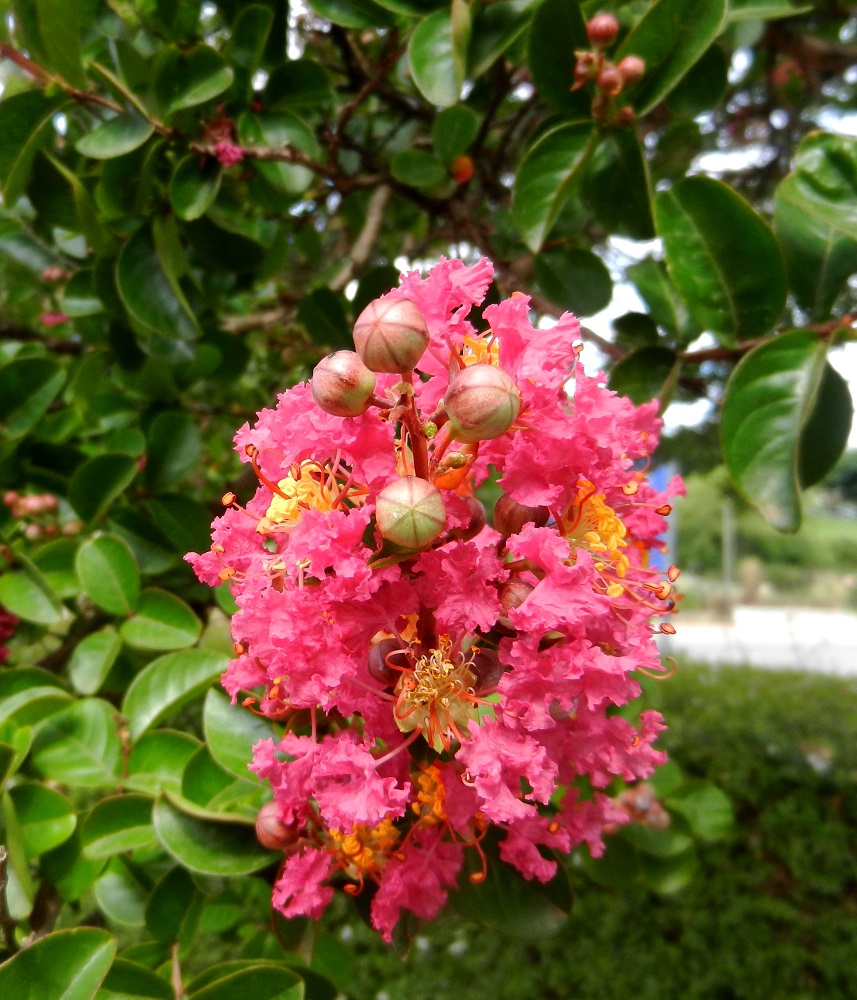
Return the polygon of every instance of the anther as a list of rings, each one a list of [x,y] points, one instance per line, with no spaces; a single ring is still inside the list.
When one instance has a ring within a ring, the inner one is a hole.
[[[663,623],[660,627],[660,632],[664,634],[671,635],[676,634],[676,628],[669,623]]]
[[[677,580],[680,574],[680,571],[678,567],[672,564],[668,569],[667,576],[670,582],[673,583]]]
[[[235,494],[232,492],[228,492],[222,496],[221,501],[224,506],[230,506],[234,504],[236,500]]]
[[[664,504],[657,508],[656,509],[656,513],[662,516],[667,516],[671,513],[672,509],[672,505],[668,504]]]

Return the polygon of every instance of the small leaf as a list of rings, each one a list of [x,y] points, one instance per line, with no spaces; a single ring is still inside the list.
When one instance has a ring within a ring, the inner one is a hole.
[[[319,15],[335,24],[350,28],[370,28],[389,24],[389,18],[384,9],[385,4],[376,4],[368,0],[308,0],[310,7]]]
[[[669,271],[696,319],[707,329],[730,341],[760,336],[770,330],[782,313],[786,297],[785,273],[779,246],[767,223],[729,186],[713,179],[697,176],[687,178],[657,196],[654,204],[658,231],[663,238]]]
[[[119,157],[131,152],[143,145],[155,131],[152,123],[135,112],[129,112],[117,116],[99,125],[91,132],[81,138],[76,144],[77,151],[90,158],[104,160]]]
[[[40,39],[45,51],[51,69],[76,87],[85,88],[87,84],[81,61],[81,41],[80,37],[82,21],[81,0],[36,0]]]
[[[231,86],[234,76],[233,70],[214,49],[204,45],[199,45],[188,52],[180,52],[176,49],[164,49],[156,73],[155,88],[159,102],[167,115],[204,103],[218,96]]]
[[[515,224],[527,246],[536,254],[540,249],[573,186],[580,180],[586,163],[594,147],[597,137],[589,123],[562,124],[541,136],[525,155],[517,174],[513,191],[512,212]]]
[[[251,997],[255,1000],[303,1000],[305,993],[305,984],[297,972],[282,965],[256,963],[253,967],[234,972],[210,983],[204,987],[189,994],[187,1000],[232,1000],[239,996]]]
[[[814,10],[814,3],[798,0],[729,0],[729,6],[728,17],[730,21],[759,20],[765,21],[788,17]]]
[[[529,27],[533,6],[530,0],[495,0],[492,4],[472,7],[475,12],[468,49],[467,75],[477,78],[486,72],[503,54]]]
[[[799,330],[777,336],[750,351],[733,370],[726,387],[721,420],[721,435],[726,466],[737,490],[746,500],[756,506],[773,526],[784,531],[797,531],[801,518],[798,473],[799,449],[801,432],[815,406],[825,367],[827,345],[812,332]]]
[[[634,130],[629,129],[606,134],[596,148],[589,163],[583,180],[582,197],[600,223],[608,232],[637,240],[649,240],[655,236],[649,188],[648,170],[641,146]]]
[[[104,682],[122,646],[122,640],[114,628],[108,626],[100,630],[84,637],[76,646],[70,658],[68,667],[70,680],[77,691],[85,695],[95,694]]]
[[[701,329],[689,313],[687,307],[670,278],[664,263],[650,258],[646,258],[628,267],[625,272],[637,289],[648,308],[652,320],[659,326],[676,337],[681,344],[688,344],[699,335]]]
[[[170,203],[178,216],[188,222],[202,217],[215,200],[219,191],[222,177],[222,167],[216,160],[209,158],[200,163],[199,155],[189,155],[180,161],[171,178],[169,189]]]
[[[202,629],[202,623],[190,607],[176,595],[168,591],[153,588],[142,591],[134,615],[120,626],[121,637],[127,644],[140,649],[163,650],[181,649],[192,645],[199,639]]]
[[[296,59],[282,64],[273,70],[265,87],[265,106],[273,112],[306,105],[316,107],[329,103],[333,97],[331,82],[327,72],[319,63],[312,59]]]
[[[69,501],[82,520],[87,522],[97,521],[132,482],[138,470],[138,461],[131,456],[120,453],[104,452],[89,459],[77,468],[69,484]]]
[[[196,421],[185,411],[164,411],[158,415],[149,427],[148,434],[147,460],[144,475],[147,488],[154,493],[164,492],[176,487],[183,478],[198,466],[202,450],[201,436]]]
[[[155,829],[163,847],[181,864],[190,871],[210,875],[233,876],[246,875],[272,865],[278,858],[277,853],[265,849],[257,842],[253,828],[245,824],[204,820],[182,811],[162,797],[156,802],[153,813]]]
[[[190,735],[169,730],[156,730],[144,734],[133,747],[128,758],[126,787],[131,790],[153,795],[166,791],[174,795],[181,794],[182,778],[187,762],[199,751],[200,743]]]
[[[640,857],[640,881],[652,891],[662,894],[671,894],[684,888],[692,879],[698,868],[698,863],[695,851],[689,850],[671,857],[661,858],[645,854]]]
[[[70,787],[115,787],[119,780],[119,768],[122,750],[117,728],[118,722],[116,708],[101,699],[87,698],[76,702],[55,715],[48,723],[40,728],[34,741],[31,762],[36,771],[45,778]]]
[[[449,11],[438,10],[424,18],[413,31],[408,46],[408,55],[412,76],[416,87],[429,102],[440,107],[449,107],[457,103],[460,95],[463,77],[454,57],[452,23]]]
[[[643,17],[623,41],[614,57],[616,64],[627,55],[637,55],[645,61],[646,67],[643,79],[628,92],[638,115],[644,114],[661,101],[681,80],[708,48],[720,32],[727,10],[726,0],[657,0],[648,9]]]
[[[609,388],[631,399],[635,404],[639,405],[657,397],[664,406],[675,387],[680,364],[674,352],[666,347],[655,345],[640,348],[620,360],[612,369],[609,380]]]
[[[156,940],[168,943],[180,940],[186,944],[193,932],[200,916],[202,905],[202,896],[189,873],[181,867],[176,867],[167,872],[156,886],[147,905],[145,917],[147,930]]]
[[[170,984],[163,978],[144,965],[121,958],[116,958],[113,963],[95,1000],[174,1000],[175,994]]]
[[[66,381],[66,373],[52,357],[19,357],[0,367],[0,423],[3,435],[11,439],[23,436],[32,429],[58,395]]]
[[[565,251],[553,250],[538,254],[533,260],[533,276],[537,289],[559,308],[570,310],[578,316],[591,316],[603,309],[609,304],[612,297],[613,285],[609,271],[601,259],[592,252],[578,249]]]
[[[36,941],[0,966],[0,995],[10,1000],[91,1000],[108,971],[116,951],[116,943],[108,932],[99,928],[80,927],[52,933]]]
[[[152,661],[134,680],[127,691],[122,709],[123,716],[128,719],[131,740],[134,742],[150,727],[204,691],[225,670],[227,657],[202,648],[182,650],[166,654]]]
[[[689,823],[695,836],[705,841],[712,841],[722,839],[731,833],[735,821],[731,802],[722,790],[709,783],[692,783],[684,786],[665,799],[665,803],[670,810],[680,813]]]
[[[206,743],[212,756],[225,770],[239,778],[248,779],[253,775],[247,768],[253,759],[253,746],[263,739],[275,737],[276,733],[270,722],[237,705],[233,705],[225,694],[213,688],[207,694],[203,711],[203,723]]]
[[[238,123],[239,139],[246,144],[258,144],[276,147],[289,146],[314,159],[319,153],[318,143],[312,130],[303,119],[290,112],[283,111],[277,113],[253,114],[245,113],[240,116]],[[257,162],[254,167],[265,180],[277,190],[293,195],[301,194],[315,181],[315,174],[311,169],[300,164],[284,162]]]
[[[53,122],[54,117],[63,105],[63,99],[56,97],[48,98],[39,90],[26,90],[0,101],[0,135],[4,136],[0,148],[0,192],[7,207],[12,208],[27,186],[36,154],[56,134]]]
[[[28,859],[32,860],[63,843],[71,836],[77,824],[77,817],[70,802],[58,792],[41,784],[29,782],[15,785],[9,792],[17,814],[22,842]]]
[[[147,889],[133,870],[119,858],[114,858],[108,864],[107,868],[94,884],[94,896],[99,909],[110,921],[125,927],[140,928],[144,926],[144,916],[147,897]]]
[[[40,573],[27,567],[24,571],[7,572],[0,575],[0,604],[10,612],[25,620],[44,625],[53,625],[59,623],[64,618],[64,608]]]
[[[463,105],[458,104],[441,111],[436,117],[432,125],[432,141],[437,156],[444,164],[449,165],[459,156],[465,153],[476,137],[479,127],[479,118],[473,110]]]
[[[112,614],[119,615],[131,614],[139,596],[140,584],[138,568],[132,552],[127,544],[115,535],[100,535],[85,541],[78,551],[75,564],[82,588],[97,606]]]
[[[589,47],[584,20],[577,0],[544,0],[534,14],[528,38],[528,60],[532,81],[540,95],[555,109],[575,118],[585,118],[589,115],[591,99],[584,88],[572,93],[571,88],[575,82],[574,73],[576,60],[568,54]]]
[[[807,488],[822,480],[834,467],[847,447],[853,418],[853,402],[847,381],[827,362],[824,369],[815,404],[801,431],[798,474],[801,488]]]
[[[152,799],[144,796],[125,794],[103,799],[93,808],[83,823],[81,831],[81,840],[84,855],[91,859],[105,858],[149,845],[155,841],[155,837],[151,819]]]
[[[418,188],[432,188],[443,184],[447,178],[448,174],[442,163],[433,155],[423,150],[411,149],[401,151],[394,156],[390,164],[390,169],[394,178],[401,183]]]

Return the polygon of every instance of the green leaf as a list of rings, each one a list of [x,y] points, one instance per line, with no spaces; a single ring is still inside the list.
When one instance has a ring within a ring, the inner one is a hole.
[[[351,330],[341,298],[329,289],[320,287],[302,298],[295,320],[302,325],[315,343],[321,346],[353,348]]]
[[[620,360],[612,369],[609,380],[609,388],[629,398],[638,405],[657,397],[663,405],[668,401],[677,381],[680,363],[674,352],[666,347],[654,345],[640,348]]]
[[[427,151],[415,149],[402,150],[394,156],[390,164],[390,169],[394,178],[401,183],[418,188],[432,188],[441,185],[448,177],[447,171],[441,162],[434,156]]]
[[[231,66],[238,67],[243,71],[239,82],[246,80],[249,83],[253,74],[263,62],[265,49],[274,19],[273,8],[258,4],[249,4],[241,9],[233,24],[225,53],[227,60]]]
[[[335,24],[350,28],[369,28],[389,24],[389,18],[384,9],[384,4],[379,5],[367,0],[309,0],[309,6],[319,15]]]
[[[69,501],[82,520],[89,522],[97,521],[132,482],[138,470],[138,463],[134,457],[120,453],[104,452],[86,461],[78,467],[71,479],[69,486]]]
[[[251,997],[255,1000],[303,1000],[305,994],[303,981],[296,972],[282,965],[257,963],[252,967],[232,973],[188,994],[187,1000],[232,1000],[239,996]]]
[[[117,289],[124,305],[131,317],[145,328],[168,338],[176,338],[187,341],[196,339],[200,334],[198,324],[184,296],[176,294],[174,286],[165,270],[165,263],[159,257],[150,228],[144,225],[139,228],[123,247],[117,259],[115,276]]]
[[[75,143],[77,151],[90,158],[104,160],[119,157],[131,152],[143,145],[155,131],[152,123],[135,112],[126,112],[104,122]]]
[[[475,11],[468,50],[467,74],[473,78],[477,78],[487,71],[503,54],[528,28],[533,10],[532,0],[494,0],[492,4],[475,6],[471,9]]]
[[[552,250],[539,254],[533,258],[533,277],[536,288],[556,306],[571,311],[579,316],[590,316],[607,307],[612,297],[613,285],[609,270],[598,256],[587,250],[573,249],[568,251]]]
[[[239,876],[262,870],[276,862],[278,855],[261,847],[256,838],[253,828],[245,824],[204,820],[182,811],[162,797],[156,802],[153,813],[155,829],[162,846],[181,864],[190,871],[208,875]]]
[[[663,238],[669,271],[695,317],[703,326],[728,342],[760,336],[770,330],[778,320],[785,305],[786,293],[785,273],[779,246],[767,223],[731,188],[719,181],[697,176],[687,178],[656,196],[655,209],[658,231]]]
[[[149,427],[148,434],[147,460],[144,475],[147,488],[153,493],[160,493],[176,487],[185,476],[198,467],[202,449],[200,432],[195,420],[186,411],[164,411],[158,415]]]
[[[10,439],[18,438],[28,433],[47,410],[61,390],[66,380],[66,374],[57,361],[49,357],[22,357],[14,359],[0,368],[0,421],[3,436]]]
[[[3,902],[6,910],[13,920],[24,920],[32,911],[36,890],[30,871],[17,814],[9,792],[2,792],[2,816],[4,835],[4,845],[6,852],[6,882]],[[4,967],[0,966],[0,975]]]
[[[453,51],[453,30],[449,10],[438,10],[423,19],[412,33],[408,47],[408,55],[411,72],[416,87],[429,102],[440,107],[450,107],[458,102],[463,79],[462,70],[457,66]]]
[[[0,575],[0,605],[24,620],[44,625],[54,625],[61,621],[65,615],[63,607],[55,593],[37,570],[26,567],[21,571],[6,572]]]
[[[112,922],[126,927],[139,928],[144,926],[145,907],[148,893],[138,874],[119,858],[114,858],[108,864],[107,868],[94,884],[94,894],[99,910]]]
[[[857,139],[815,132],[802,141],[795,156],[794,169],[777,187],[774,198],[774,227],[784,250],[791,286],[799,305],[815,319],[827,318],[846,281],[857,269]]]
[[[105,861],[87,859],[82,856],[78,826],[73,835],[57,848],[41,857],[39,861],[39,869],[44,878],[52,884],[65,902],[76,902],[90,889],[105,867]]]
[[[726,0],[657,0],[623,41],[614,57],[617,64],[624,56],[633,54],[642,58],[646,65],[644,77],[629,92],[638,115],[644,114],[661,101],[682,79],[695,64],[719,34],[726,14],[727,6]]]
[[[145,917],[147,930],[156,940],[168,943],[180,940],[186,945],[193,932],[201,914],[202,902],[202,895],[196,887],[190,874],[184,868],[176,867],[167,872],[154,889],[147,905]]]
[[[436,155],[444,164],[449,165],[459,156],[465,153],[476,137],[479,129],[479,118],[473,110],[463,105],[457,104],[442,111],[436,116],[432,124],[432,140]]]
[[[216,160],[209,158],[200,162],[200,156],[191,154],[180,161],[171,178],[169,189],[170,203],[178,216],[188,222],[203,216],[216,198],[220,188],[222,173],[222,167]]]
[[[233,70],[214,49],[204,45],[199,45],[188,52],[180,52],[175,48],[163,50],[156,72],[155,89],[159,103],[168,117],[182,110],[200,105],[220,95],[231,86],[234,76]]]
[[[200,648],[168,653],[154,660],[134,679],[127,692],[123,703],[122,712],[129,724],[130,737],[133,743],[150,727],[204,691],[225,670],[227,658],[209,650]]]
[[[165,495],[147,502],[146,507],[160,530],[173,545],[176,552],[182,555],[190,551],[200,552],[207,549],[210,541],[208,523],[210,516],[204,506],[198,501],[186,496],[176,495]]]
[[[834,467],[847,447],[853,418],[853,404],[849,386],[845,379],[827,362],[824,369],[815,404],[801,431],[798,474],[801,487],[806,488],[822,480]]]
[[[815,406],[825,367],[827,346],[815,333],[797,330],[772,338],[749,352],[734,369],[726,386],[721,419],[721,434],[725,463],[735,487],[744,498],[756,506],[773,526],[784,531],[797,531],[801,518],[798,471],[801,432]]]
[[[134,615],[120,626],[121,637],[127,644],[140,649],[163,650],[181,649],[192,645],[199,639],[202,629],[202,623],[190,607],[178,596],[168,591],[152,588],[143,591],[137,604]]]
[[[17,785],[10,790],[10,795],[16,811],[22,843],[28,859],[32,860],[58,846],[71,836],[77,824],[77,817],[70,802],[58,792],[41,784],[28,782]]]
[[[207,694],[203,711],[203,723],[206,743],[213,758],[228,772],[245,780],[252,777],[248,767],[253,758],[253,746],[263,739],[276,738],[276,732],[270,722],[237,705],[233,705],[225,694],[212,687]]]
[[[95,1000],[174,1000],[175,994],[171,985],[163,978],[143,965],[118,957],[112,964],[100,990],[96,995]]]
[[[688,344],[699,335],[701,329],[689,313],[687,307],[670,278],[664,263],[650,258],[646,258],[627,268],[625,273],[635,286],[648,308],[652,320],[663,329],[677,337],[681,344]]]
[[[729,0],[729,5],[728,15],[729,21],[741,21],[772,20],[809,12],[816,6],[812,3],[799,0]]]
[[[313,130],[300,118],[291,112],[282,111],[277,113],[254,114],[244,113],[239,117],[238,130],[241,142],[245,144],[257,144],[275,147],[289,146],[312,158],[316,158],[320,152]],[[302,194],[313,182],[316,176],[310,168],[296,163],[280,162],[264,162],[256,161],[255,168],[264,179],[277,190],[292,195]]]
[[[81,42],[80,37],[82,21],[81,0],[36,0],[36,5],[41,42],[45,50],[50,68],[70,83],[79,88],[86,88],[87,84],[81,61]]]
[[[169,730],[156,730],[144,734],[132,748],[128,760],[125,786],[131,790],[153,795],[164,791],[177,796],[181,791],[183,774],[188,761],[199,751],[200,743],[190,735]]]
[[[330,79],[326,69],[313,59],[296,59],[282,64],[273,70],[265,87],[265,105],[272,111],[288,110],[290,107],[307,106],[317,107],[328,103],[334,98]]]
[[[694,118],[721,102],[728,86],[728,60],[722,48],[715,44],[706,51],[684,77],[681,86],[671,91],[667,99],[666,104],[672,113],[689,118]]]
[[[711,784],[694,782],[684,786],[665,799],[665,805],[672,811],[680,813],[688,822],[695,836],[704,841],[712,841],[722,839],[732,832],[734,821],[733,809],[730,801],[723,791]]]
[[[81,831],[81,840],[84,855],[91,859],[105,858],[152,844],[155,840],[151,817],[152,799],[144,796],[125,794],[103,799],[93,808],[83,823]]]
[[[122,750],[117,728],[119,724],[115,707],[101,699],[88,698],[76,702],[53,716],[47,724],[41,727],[34,741],[31,762],[36,771],[45,778],[72,787],[115,787],[119,780],[119,772]]]
[[[56,134],[53,123],[54,117],[63,105],[63,99],[56,97],[47,97],[39,90],[28,90],[11,96],[0,102],[0,135],[4,136],[0,148],[0,192],[7,207],[12,208],[27,186],[36,153]]]
[[[264,263],[266,250],[260,243],[244,234],[217,224],[210,216],[206,215],[185,226],[185,233],[195,252],[206,266],[218,272],[244,274],[257,270]],[[266,164],[262,166],[280,167],[307,172],[304,167],[293,167],[288,164]]]
[[[96,605],[109,613],[117,615],[127,615],[132,613],[138,599],[140,587],[139,571],[131,549],[124,541],[113,535],[100,535],[85,541],[78,551],[75,564],[82,588]]]
[[[0,966],[0,995],[9,1000],[92,1000],[108,970],[116,951],[116,942],[108,932],[99,928],[80,927],[55,932],[38,940]]]
[[[686,824],[675,822],[665,829],[657,829],[641,823],[633,822],[622,828],[622,836],[628,840],[640,853],[662,858],[673,857],[693,849],[693,838],[690,834]]]
[[[597,135],[588,123],[562,124],[541,136],[525,155],[517,173],[513,190],[512,211],[514,222],[528,248],[535,253],[539,251],[572,188],[578,183],[597,140]]]
[[[582,197],[601,225],[607,232],[637,240],[649,240],[655,236],[649,187],[648,171],[641,146],[634,130],[629,129],[605,134],[590,159],[582,184]]]
[[[47,684],[34,683],[33,685],[5,696],[0,703],[0,722],[12,722],[20,727],[39,724],[65,707],[71,699],[71,695],[61,688]]]
[[[585,118],[589,115],[591,99],[585,89],[573,92],[575,60],[569,54],[589,47],[584,20],[577,0],[544,0],[533,16],[528,42],[528,60],[532,82],[541,96],[554,108],[574,118]]]
[[[106,678],[122,647],[122,639],[113,627],[109,626],[84,637],[75,647],[68,664],[69,677],[75,689],[83,695],[92,695],[98,691]]]
[[[640,857],[640,881],[652,891],[662,894],[671,894],[684,888],[692,879],[698,868],[698,863],[695,851],[689,850],[671,857],[661,858],[646,854]]]
[[[218,765],[204,744],[185,767],[180,795],[171,799],[182,810],[201,819],[224,820],[254,824],[259,810],[268,797],[265,787],[249,773],[237,779]]]

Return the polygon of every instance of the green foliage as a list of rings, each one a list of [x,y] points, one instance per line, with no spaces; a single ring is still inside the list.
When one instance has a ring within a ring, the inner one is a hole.
[[[723,397],[722,448],[737,489],[783,528],[798,527],[802,488],[830,474],[852,422],[847,387],[827,363],[830,350],[853,336],[857,139],[813,129],[821,93],[832,116],[853,101],[853,84],[833,39],[846,23],[846,12],[783,0],[611,2],[621,30],[607,57],[641,56],[647,69],[614,100],[575,80],[575,52],[588,49],[585,25],[595,6],[564,0],[311,0],[309,14],[292,16],[282,1],[12,0],[0,26],[0,482],[0,605],[20,619],[0,672],[0,770],[2,794],[2,997],[171,997],[176,976],[189,998],[240,995],[328,997],[351,988],[341,947],[322,935],[309,969],[294,959],[312,950],[293,928],[261,929],[278,858],[258,845],[251,826],[267,794],[247,767],[252,743],[277,734],[273,725],[230,703],[215,686],[230,654],[230,595],[198,586],[183,556],[209,548],[208,525],[228,489],[245,498],[252,488],[229,444],[236,428],[333,348],[347,347],[356,313],[394,283],[399,268],[453,253],[496,262],[494,297],[525,287],[542,317],[599,312],[621,282],[634,285],[646,309],[618,319],[607,365],[612,387],[638,401]],[[585,869],[600,880],[633,870],[628,900],[649,899],[645,885],[674,889],[732,849],[707,843],[726,812],[693,760],[680,757],[681,780],[663,794],[674,820],[670,833],[637,830],[617,837],[607,861]],[[545,887],[512,881],[493,863],[488,883],[462,886],[460,911],[537,939],[564,922],[571,900],[564,875]],[[773,158],[718,177],[704,176],[707,152],[744,149],[764,129]],[[708,566],[718,521],[710,507],[697,521],[687,514],[691,565]],[[757,519],[753,541],[799,563],[806,544],[765,534]],[[663,241],[623,268],[614,238]],[[829,533],[817,547],[834,566],[850,558],[852,541]],[[780,809],[801,829],[813,816],[785,796]],[[725,72],[739,47],[750,63],[736,83]],[[699,462],[712,461],[711,437],[700,431]],[[631,909],[600,923],[638,927]],[[592,891],[582,911],[595,914],[606,890]]]

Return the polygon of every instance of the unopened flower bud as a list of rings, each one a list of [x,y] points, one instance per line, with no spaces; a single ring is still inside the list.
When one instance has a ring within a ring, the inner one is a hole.
[[[592,45],[597,48],[604,48],[610,46],[615,39],[619,29],[619,23],[613,15],[608,13],[600,13],[590,19],[586,26],[587,37]]]
[[[517,577],[513,577],[502,584],[498,593],[501,605],[506,612],[514,609],[520,607],[529,595],[534,589],[533,585]]]
[[[623,77],[615,66],[608,64],[599,72],[596,81],[598,87],[607,97],[615,97],[621,92],[623,85]]]
[[[444,399],[444,403],[450,422],[451,433],[454,440],[462,442],[475,442],[499,437],[507,431],[517,417],[520,406],[520,395],[511,377],[503,370],[488,364],[476,364],[461,370],[452,377]]]
[[[453,529],[446,537],[450,540],[468,540],[474,537],[484,528],[487,522],[485,510],[481,502],[475,496],[468,496],[464,499],[470,511],[470,519],[464,527]]]
[[[506,494],[502,494],[495,505],[493,523],[496,530],[505,537],[517,534],[526,523],[532,523],[537,527],[542,527],[547,524],[549,517],[549,510],[544,506],[532,507],[519,503]]]
[[[485,691],[495,689],[505,671],[505,667],[501,663],[497,652],[490,648],[479,648],[475,653],[471,664],[471,668],[475,676],[475,682],[474,686],[476,691]]]
[[[400,641],[394,638],[384,638],[370,647],[368,659],[368,673],[376,680],[385,686],[394,686],[402,676],[402,669],[397,669],[389,664],[387,660],[388,655],[396,666],[403,668],[408,665]],[[393,654],[397,654],[394,659]]]
[[[282,819],[279,805],[274,800],[265,804],[258,814],[255,826],[257,839],[264,847],[274,850],[284,850],[294,845],[298,838],[298,832],[295,826],[285,824]]]
[[[322,359],[314,369],[311,382],[313,399],[322,410],[335,416],[346,417],[360,415],[370,406],[376,383],[376,376],[364,363],[356,352],[340,350]]]
[[[629,104],[619,109],[616,115],[616,124],[620,127],[625,127],[631,124],[635,118],[635,114],[632,107]]]
[[[421,549],[428,545],[443,532],[446,526],[446,511],[440,491],[430,483],[416,476],[407,476],[395,480],[379,493],[376,502],[376,521],[379,532],[386,539],[394,544],[411,549]]]
[[[645,70],[645,63],[643,59],[635,55],[628,55],[621,60],[616,68],[622,79],[624,86],[628,87],[638,82],[643,77]]]
[[[374,372],[399,373],[412,371],[427,348],[430,337],[424,317],[416,305],[408,299],[387,297],[374,300],[368,304],[358,317],[353,330],[353,335],[356,349],[366,366]]]

